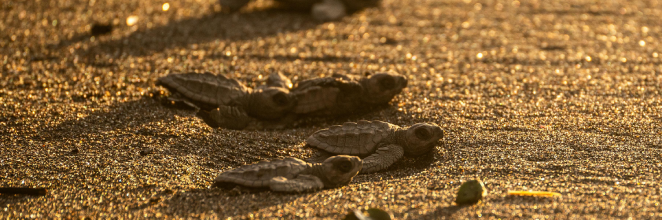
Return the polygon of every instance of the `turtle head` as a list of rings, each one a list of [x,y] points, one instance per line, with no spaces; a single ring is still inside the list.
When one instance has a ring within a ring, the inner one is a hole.
[[[403,76],[396,73],[376,73],[365,78],[360,82],[364,88],[365,96],[363,97],[366,102],[373,104],[379,104],[388,103],[393,97],[401,92],[403,88],[407,86],[407,79]]]
[[[405,137],[406,141],[405,154],[409,156],[419,156],[431,151],[441,138],[443,138],[444,134],[442,130],[439,126],[434,125],[425,123],[419,123],[414,125],[407,129]]]
[[[272,87],[268,87],[251,94],[249,105],[246,111],[250,115],[262,119],[277,119],[281,117],[287,113],[295,106],[296,102],[296,97],[288,92],[290,91],[284,88]]]
[[[362,168],[363,164],[360,158],[356,156],[338,155],[339,156],[334,156],[327,159],[322,163],[323,169],[323,179],[325,186],[333,187],[346,184],[351,182],[352,178],[357,175]]]

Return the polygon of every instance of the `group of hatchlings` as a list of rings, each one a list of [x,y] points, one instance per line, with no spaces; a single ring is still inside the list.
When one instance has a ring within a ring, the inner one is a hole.
[[[300,81],[295,85],[283,74],[276,72],[267,77],[265,85],[253,89],[245,86],[237,80],[206,72],[200,73],[170,74],[158,79],[157,83],[170,91],[169,102],[179,102],[199,109],[197,114],[208,126],[242,130],[281,129],[295,125],[297,120],[312,117],[333,117],[367,111],[376,106],[387,104],[407,86],[407,78],[396,73],[375,73],[364,77],[340,74]],[[293,158],[261,162],[222,172],[214,181],[216,186],[237,185],[260,188],[269,188],[274,191],[289,192],[303,192],[336,187],[348,184],[359,173],[369,173],[384,170],[405,155],[414,157],[423,155],[431,151],[443,136],[443,132],[439,126],[425,123],[416,124],[408,128],[403,128],[383,121],[360,121],[346,123],[315,132],[306,141],[308,146],[318,149],[317,157],[304,160]],[[340,18],[349,12],[377,5],[380,0],[277,0],[283,4],[300,7],[310,8],[314,17],[320,20],[331,20]],[[235,12],[251,0],[218,0],[222,7]]]
[[[340,74],[300,81],[294,85],[283,73],[275,72],[267,77],[265,84],[254,89],[245,86],[237,80],[207,72],[199,73],[169,74],[158,79],[157,84],[169,90],[171,94],[167,99],[168,103],[179,102],[199,110],[197,114],[208,126],[240,130],[282,129],[295,126],[298,120],[314,117],[332,117],[367,112],[381,105],[386,105],[407,86],[407,79],[399,74],[386,72],[356,76]],[[261,162],[222,172],[214,180],[214,186],[233,187],[237,185],[254,188],[266,188],[281,192],[305,192],[348,185],[358,173],[370,173],[384,170],[404,156],[419,157],[432,151],[445,134],[440,127],[434,124],[420,123],[405,128],[381,121],[348,122],[315,132],[306,139],[306,146],[316,148],[317,156],[304,160],[292,158]],[[336,20],[351,12],[378,5],[382,0],[275,0],[287,6],[310,9],[314,18],[321,21]],[[472,180],[464,183],[460,188],[455,202],[460,205],[473,204],[486,195],[486,189],[480,180]],[[250,0],[218,0],[222,7],[230,11],[236,11],[245,6]]]
[[[199,109],[197,114],[208,126],[242,130],[280,129],[293,126],[297,120],[312,117],[331,117],[365,112],[375,106],[387,104],[407,86],[407,78],[396,73],[377,73],[363,77],[340,74],[301,81],[295,85],[283,74],[276,72],[267,77],[265,85],[252,89],[245,86],[237,80],[206,72],[208,73],[195,73],[172,74],[159,78],[157,84],[167,88],[171,93],[168,102],[179,102]],[[308,146],[318,149],[317,157],[304,160],[293,158],[261,162],[222,172],[214,181],[216,186],[237,185],[260,188],[269,188],[274,191],[287,192],[302,192],[336,187],[348,184],[359,173],[369,173],[384,170],[404,156],[416,157],[430,152],[443,136],[443,132],[439,126],[425,123],[416,124],[408,128],[404,128],[382,121],[362,121],[350,122],[317,131],[305,140]],[[322,21],[339,19],[347,13],[369,7],[377,6],[381,0],[277,0],[277,2],[291,7],[310,8],[313,17]],[[218,0],[222,7],[235,12],[246,5],[250,0]]]
[[[265,85],[252,89],[245,86],[237,80],[210,73],[196,73],[170,74],[158,79],[157,83],[170,91],[169,102],[181,102],[199,109],[197,115],[210,126],[232,129],[279,129],[291,126],[296,120],[311,117],[332,117],[358,113],[379,105],[385,105],[407,85],[407,78],[396,73],[377,73],[362,77],[349,75],[335,74],[331,76],[304,80],[294,84],[281,73],[275,72],[267,77]],[[407,128],[380,121],[362,121],[348,122],[315,132],[305,140],[308,146],[318,149],[317,156],[306,161],[295,158],[261,162],[222,172],[215,180],[216,186],[238,185],[250,187],[269,188],[274,191],[289,192],[303,192],[336,187],[348,184],[359,173],[370,173],[384,170],[404,156],[416,157],[430,152],[444,135],[442,129],[436,125],[425,123],[415,124]]]

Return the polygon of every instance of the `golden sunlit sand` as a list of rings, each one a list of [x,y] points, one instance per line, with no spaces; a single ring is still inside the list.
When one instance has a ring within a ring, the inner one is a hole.
[[[385,0],[383,6],[358,12],[335,22],[316,23],[308,11],[282,9],[270,0],[255,1],[235,14],[225,13],[215,1],[184,0],[170,1],[132,1],[66,0],[62,1],[2,1],[0,9],[0,187],[47,188],[46,195],[0,195],[0,219],[107,218],[299,219],[338,219],[353,210],[364,211],[373,207],[389,211],[397,219],[532,219],[545,218],[566,219],[661,218],[662,122],[661,3],[657,1],[607,1],[417,0]],[[156,78],[172,73],[195,71],[223,74],[256,88],[274,69],[297,81],[339,73],[362,74],[368,71],[396,71],[408,77],[409,85],[390,105],[371,113],[330,120],[311,119],[296,129],[273,131],[238,131],[208,128],[191,110],[170,108],[160,103],[165,90],[154,85]],[[439,123],[446,135],[433,153],[420,158],[405,158],[383,172],[356,176],[348,186],[299,195],[210,188],[213,180],[221,171],[264,160],[312,157],[313,151],[302,146],[306,137],[323,127],[361,120],[382,120],[405,127],[421,122]],[[489,192],[479,204],[459,207],[452,202],[461,183],[480,178]],[[508,191],[543,191],[561,194],[552,198],[529,196],[508,196]]]

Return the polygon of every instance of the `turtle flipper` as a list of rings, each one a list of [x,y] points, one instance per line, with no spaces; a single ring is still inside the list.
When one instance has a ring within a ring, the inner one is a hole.
[[[280,72],[274,72],[270,74],[266,80],[266,86],[271,87],[277,87],[287,89],[291,89],[293,85],[290,79],[288,78]]]
[[[258,86],[255,90],[264,90],[270,88],[281,88],[289,91],[293,86],[293,85],[290,79],[280,72],[274,71],[267,77],[264,85],[262,85]]]
[[[294,178],[289,179],[285,177],[280,176],[272,178],[269,183],[270,189],[274,191],[287,192],[298,192],[313,191],[322,189],[324,186],[323,182],[316,176],[310,175],[301,174]]]
[[[211,127],[216,128],[220,127],[239,130],[243,129],[249,125],[252,122],[256,121],[255,119],[247,115],[245,111],[242,108],[234,106],[224,106],[222,105],[215,109],[208,111],[202,110],[198,111],[197,116],[201,118],[207,124]]]
[[[345,6],[342,1],[338,0],[324,0],[320,2],[315,4],[311,9],[311,13],[316,20],[325,22],[330,21],[337,20],[347,15],[347,10]]]
[[[398,145],[393,144],[389,144],[378,148],[376,152],[370,156],[363,159],[363,167],[360,173],[370,173],[378,171],[385,169],[394,163],[398,160],[403,157],[404,151],[402,147]]]
[[[233,106],[220,106],[217,108],[210,111],[200,110],[196,115],[202,119],[206,124],[213,128],[218,128],[220,127],[228,129],[243,130],[270,130],[283,129],[293,124],[296,119],[295,114],[289,114],[278,120],[259,120],[247,115],[247,114],[241,107]]]

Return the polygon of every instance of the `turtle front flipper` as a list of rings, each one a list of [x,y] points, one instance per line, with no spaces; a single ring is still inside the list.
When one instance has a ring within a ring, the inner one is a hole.
[[[317,177],[312,175],[301,174],[294,178],[289,179],[282,176],[275,177],[270,180],[269,185],[270,189],[274,191],[285,192],[292,192],[294,193],[310,191],[314,191],[322,189],[324,186],[323,182]]]
[[[403,157],[404,151],[402,147],[398,145],[394,144],[389,144],[378,148],[375,153],[363,159],[363,167],[360,173],[370,173],[379,171],[385,169],[394,163],[398,160]]]
[[[207,124],[211,127],[216,128],[220,127],[239,130],[246,128],[250,123],[256,121],[255,119],[247,115],[245,111],[242,108],[234,106],[224,106],[222,105],[215,109],[208,111],[202,110],[198,111],[197,116],[201,118]]]
[[[272,72],[274,73],[270,74],[266,80],[266,86],[269,87],[277,87],[287,89],[291,89],[293,85],[290,79],[288,78],[280,72]]]
[[[338,0],[324,0],[312,6],[311,13],[316,20],[324,22],[337,20],[347,15],[347,10],[345,6],[342,1]]]

